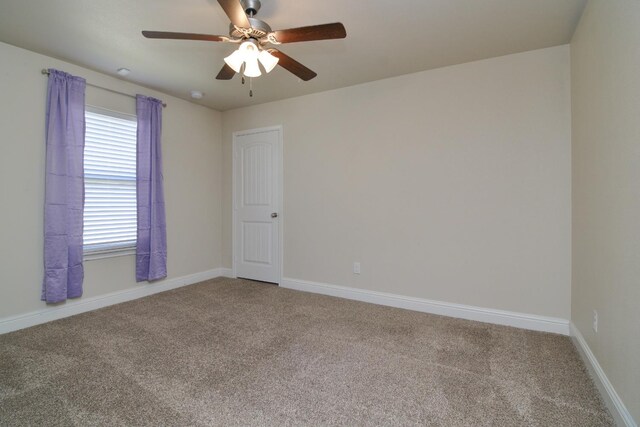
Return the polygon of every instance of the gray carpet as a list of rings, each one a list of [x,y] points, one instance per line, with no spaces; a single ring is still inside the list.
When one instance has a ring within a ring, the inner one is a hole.
[[[457,426],[607,426],[613,423],[568,337],[460,320],[293,291],[243,280],[218,279],[0,336],[0,425],[110,425],[202,426],[217,425],[406,425]]]

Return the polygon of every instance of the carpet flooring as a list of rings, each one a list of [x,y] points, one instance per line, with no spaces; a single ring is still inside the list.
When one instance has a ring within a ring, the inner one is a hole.
[[[216,279],[0,336],[0,426],[44,425],[77,426],[101,425],[116,426],[317,425],[532,426],[611,426],[612,420],[568,337],[437,316],[283,289],[276,286],[235,279]]]

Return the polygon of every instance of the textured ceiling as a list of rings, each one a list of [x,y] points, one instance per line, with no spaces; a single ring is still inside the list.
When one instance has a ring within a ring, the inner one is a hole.
[[[322,91],[434,68],[568,43],[587,0],[378,0],[356,1],[335,0],[313,1],[289,0],[264,0],[257,18],[267,21],[274,30],[341,21],[347,30],[347,39],[280,45],[281,50],[318,73],[318,77],[306,83],[279,67],[269,74],[253,80],[254,97],[250,98],[237,75],[232,81],[218,81],[214,78],[223,64],[223,58],[234,50],[233,44],[194,41],[153,40],[142,38],[140,30],[149,30],[220,34],[228,34],[228,19],[216,0],[116,0],[100,1],[74,0],[0,0],[0,41],[64,60],[112,75],[122,66],[132,70],[127,80],[188,100],[191,89],[203,91],[206,97],[196,102],[220,110],[224,110]]]

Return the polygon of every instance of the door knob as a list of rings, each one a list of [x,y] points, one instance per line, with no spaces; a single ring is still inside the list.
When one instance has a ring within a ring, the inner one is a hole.
[[[271,213],[271,217],[273,218],[277,218],[278,217],[278,213],[274,212],[275,213]]]

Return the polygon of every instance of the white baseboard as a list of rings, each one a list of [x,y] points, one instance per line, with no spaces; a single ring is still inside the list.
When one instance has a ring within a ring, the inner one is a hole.
[[[360,301],[416,311],[483,322],[509,326],[532,330],[556,333],[566,335],[570,335],[569,321],[564,319],[512,312],[458,304],[424,299],[368,290],[313,282],[289,278],[283,278],[280,285],[281,287]]]
[[[230,269],[218,268],[194,274],[165,280],[161,282],[141,284],[134,288],[93,297],[67,301],[64,305],[46,307],[42,309],[24,314],[10,317],[0,318],[0,334],[6,333],[78,314],[108,306],[136,299],[169,290],[193,284],[221,276],[230,277],[232,273]]]
[[[580,355],[588,369],[606,405],[614,418],[616,425],[630,427],[638,427],[620,397],[615,390],[581,333],[572,321],[570,325],[571,333],[571,337],[578,350]]]

